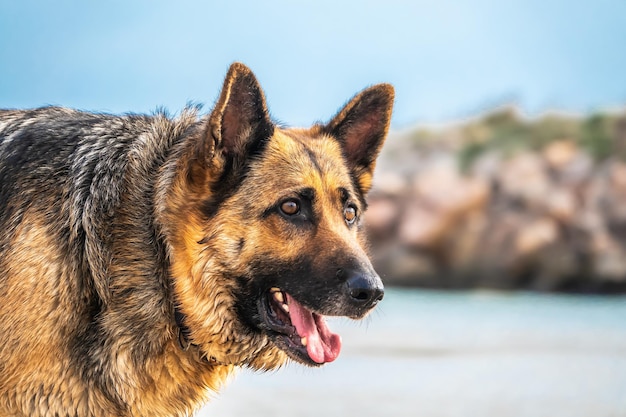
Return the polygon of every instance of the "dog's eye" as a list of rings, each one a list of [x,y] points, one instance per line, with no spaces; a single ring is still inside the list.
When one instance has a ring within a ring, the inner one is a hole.
[[[353,224],[355,221],[357,216],[356,207],[355,207],[351,205],[344,209],[344,217],[346,221],[349,225]]]
[[[297,215],[300,211],[300,205],[299,201],[295,200],[288,200],[283,202],[280,206],[280,210],[286,215],[290,216]]]

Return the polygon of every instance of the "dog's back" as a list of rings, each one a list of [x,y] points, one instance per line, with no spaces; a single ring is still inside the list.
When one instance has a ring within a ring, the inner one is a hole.
[[[94,290],[84,249],[89,237],[85,222],[91,214],[84,209],[97,158],[91,157],[91,164],[78,164],[79,147],[90,148],[85,142],[84,131],[92,129],[97,117],[59,108],[46,108],[29,111],[1,111],[0,116],[0,300],[0,401],[0,410],[6,413],[15,410],[29,411],[35,415],[75,408],[77,412],[88,415],[90,407],[78,364],[80,347],[78,343],[81,333],[89,333],[89,324],[101,306],[91,304]],[[56,390],[63,395],[51,395]]]
[[[162,312],[170,310],[164,248],[153,225],[154,211],[152,193],[157,171],[177,140],[198,122],[192,111],[174,122],[161,114],[154,116],[116,116],[86,113],[62,108],[49,107],[30,111],[0,110],[0,415],[15,410],[27,410],[32,415],[54,415],[65,409],[71,415],[123,415],[129,411],[119,406],[129,401],[123,392],[125,384],[133,384],[136,375],[122,375],[124,361],[140,361],[142,356],[130,355],[126,343],[144,343],[145,360],[153,347],[162,346],[164,335],[171,334],[170,317]],[[117,297],[125,292],[138,299],[128,302],[129,297]],[[103,320],[102,309],[107,309],[109,322]],[[121,311],[125,313],[116,320],[110,319]]]

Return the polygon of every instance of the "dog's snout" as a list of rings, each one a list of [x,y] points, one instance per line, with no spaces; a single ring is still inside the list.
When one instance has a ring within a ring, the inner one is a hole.
[[[350,302],[362,308],[370,308],[383,299],[384,293],[384,289],[381,280],[376,274],[364,273],[360,271],[344,270],[342,269],[338,271],[337,276],[340,276],[345,279],[346,287]]]

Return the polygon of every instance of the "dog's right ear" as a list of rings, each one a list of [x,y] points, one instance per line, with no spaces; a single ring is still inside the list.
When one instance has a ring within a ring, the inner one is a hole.
[[[224,163],[233,163],[232,167],[241,166],[246,158],[260,148],[272,136],[274,127],[271,122],[264,95],[259,83],[250,69],[241,63],[234,63],[230,67],[225,79],[219,98],[209,118],[205,129],[203,141],[202,158],[206,164],[211,165],[215,156],[219,155]]]

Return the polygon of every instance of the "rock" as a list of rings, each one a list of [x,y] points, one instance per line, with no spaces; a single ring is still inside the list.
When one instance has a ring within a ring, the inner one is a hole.
[[[485,181],[460,175],[458,171],[439,167],[430,171],[422,173],[415,178],[413,190],[413,199],[410,200],[400,224],[399,235],[401,241],[409,246],[421,248],[434,248],[440,245],[443,238],[453,231],[453,230],[463,218],[472,212],[485,206],[489,198],[490,192]]]
[[[408,247],[419,248],[433,248],[437,246],[448,227],[450,219],[446,216],[442,216],[432,208],[427,207],[423,202],[413,199],[405,210],[399,226],[398,235],[400,242]]]
[[[626,278],[626,254],[623,248],[608,234],[598,234],[594,239],[592,246],[593,250],[593,265],[592,270],[594,275],[598,281],[623,282]]]
[[[451,233],[447,236],[447,240],[443,243],[443,247],[448,248],[444,257],[448,261],[447,268],[459,272],[472,270],[474,261],[479,257],[478,252],[482,251],[483,240],[487,229],[491,221],[484,210],[476,210],[467,214],[456,226],[453,233]]]
[[[368,203],[368,209],[364,216],[364,222],[368,232],[372,238],[379,239],[387,239],[393,236],[398,221],[401,210],[400,204],[395,200],[391,198],[377,198],[373,197]]]
[[[406,194],[408,187],[408,182],[406,178],[399,173],[391,172],[383,172],[375,174],[373,188],[371,192],[373,196],[381,195],[383,196],[400,197]]]
[[[626,229],[626,164],[621,161],[610,161],[608,168],[606,190],[606,194],[603,199],[605,202],[602,208],[604,214],[613,228],[619,228]],[[622,233],[622,238],[626,238],[626,233]]]
[[[622,194],[626,194],[626,163],[619,161],[611,161],[609,171],[609,178],[613,186]]]
[[[551,143],[543,149],[542,154],[549,167],[555,170],[560,171],[564,169],[570,165],[577,155],[579,151],[579,149],[573,141],[569,140],[560,140]]]
[[[550,245],[555,243],[559,237],[559,232],[556,222],[549,218],[540,218],[528,224],[525,224],[524,227],[519,229],[515,239],[515,245],[516,255],[522,257],[535,253]]]
[[[400,249],[393,252],[386,270],[387,274],[394,277],[396,285],[428,286],[430,287],[437,286],[437,270],[432,259],[425,255]]]
[[[524,277],[518,281],[518,286],[521,287],[539,291],[556,291],[575,288],[579,285],[579,281],[581,274],[585,267],[584,262],[572,248],[566,240],[561,239],[544,247],[539,251],[535,253],[524,261],[526,272]]]
[[[501,169],[502,162],[502,158],[500,154],[491,150],[490,152],[486,152],[478,157],[470,168],[470,172],[471,176],[484,181],[485,183],[490,184],[497,178]]]
[[[467,211],[484,205],[489,195],[489,188],[487,183],[480,179],[463,176],[455,169],[439,168],[423,173],[415,177],[414,186],[414,191],[418,198],[422,200],[426,206],[432,206],[435,210],[447,213]]]
[[[504,163],[498,177],[498,181],[501,191],[510,198],[519,200],[532,207],[541,206],[550,189],[550,181],[546,171],[546,167],[542,159],[536,154],[526,152],[518,154]]]
[[[560,187],[554,188],[545,196],[545,207],[548,214],[559,222],[569,224],[573,223],[576,216],[579,204],[573,190],[563,187]]]

